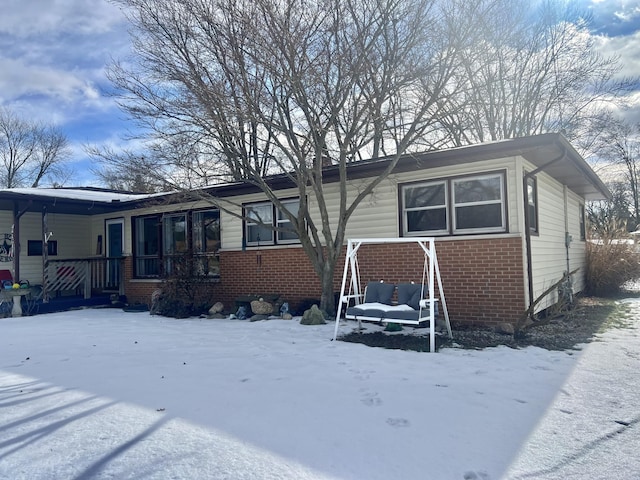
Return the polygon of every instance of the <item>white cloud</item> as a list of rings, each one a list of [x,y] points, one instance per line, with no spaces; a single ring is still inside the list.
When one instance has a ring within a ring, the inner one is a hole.
[[[28,65],[19,60],[0,58],[0,91],[4,98],[0,97],[0,100],[8,100],[12,98],[34,95],[41,95],[50,96],[66,102],[75,101],[79,99],[85,99],[94,100],[99,98],[100,94],[92,84],[78,72],[58,70],[47,66],[35,65]]]
[[[606,56],[619,56],[622,67],[620,74],[626,76],[640,76],[640,31],[637,31],[632,34],[623,36],[613,37],[600,36],[596,37],[599,52]]]
[[[27,38],[36,35],[45,35],[58,32],[71,32],[85,34],[97,34],[107,32],[124,21],[121,10],[105,0],[3,0],[2,14],[0,18],[0,32],[6,33],[13,36]]]

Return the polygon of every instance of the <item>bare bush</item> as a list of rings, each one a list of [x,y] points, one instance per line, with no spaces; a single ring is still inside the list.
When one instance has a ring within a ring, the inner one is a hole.
[[[587,243],[585,280],[586,284],[585,292],[589,295],[596,296],[606,296],[618,293],[626,282],[640,278],[640,252],[632,241],[628,240],[628,235],[625,228],[619,227],[609,229],[609,234],[596,238],[590,238]]]
[[[196,270],[193,257],[186,255],[177,255],[171,259],[169,271],[160,287],[161,292],[157,302],[156,313],[165,316],[177,318],[185,318],[206,313],[211,304],[211,284],[204,275],[193,274]]]

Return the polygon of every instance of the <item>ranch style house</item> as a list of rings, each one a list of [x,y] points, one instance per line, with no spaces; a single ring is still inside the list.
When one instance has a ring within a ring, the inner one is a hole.
[[[575,294],[584,288],[585,242],[585,201],[610,197],[607,187],[562,134],[546,134],[402,156],[395,169],[358,208],[346,227],[348,238],[433,237],[450,318],[454,323],[491,325],[516,321],[537,297],[570,271]],[[14,281],[27,281],[31,286],[40,285],[46,297],[77,294],[89,298],[107,292],[125,295],[129,303],[149,304],[152,294],[181,257],[189,255],[194,273],[208,285],[211,302],[221,301],[231,313],[238,298],[253,295],[273,295],[290,304],[292,309],[320,296],[320,283],[294,233],[272,229],[241,215],[244,208],[283,228],[288,221],[256,187],[242,182],[207,187],[212,200],[188,199],[176,194],[137,194],[94,188],[21,188],[0,190],[0,233],[4,241],[0,256],[0,270],[9,270]],[[420,282],[423,266],[422,253],[410,243],[367,245],[368,251],[359,261],[361,279],[393,283]],[[390,159],[377,158],[348,165],[348,188],[356,192],[362,180],[382,173]],[[298,189],[282,175],[272,178],[288,210],[295,211],[299,204]],[[328,204],[339,205],[338,166],[323,167],[323,181]],[[334,285],[336,293],[341,289],[343,259],[336,266]],[[536,308],[545,309],[559,299],[556,291]],[[318,215],[313,197],[309,199],[311,215]]]

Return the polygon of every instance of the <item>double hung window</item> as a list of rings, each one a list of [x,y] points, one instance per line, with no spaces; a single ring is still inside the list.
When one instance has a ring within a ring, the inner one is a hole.
[[[290,219],[285,212],[297,217],[299,206],[299,199],[288,199],[281,201],[283,209],[278,209],[272,202],[263,202],[244,205],[245,215],[245,241],[248,246],[256,246],[282,244],[295,243],[299,241],[299,237]]]
[[[427,233],[432,234],[447,233],[448,229],[447,204],[447,183],[443,181],[420,184],[404,188],[404,224],[407,232],[416,233]]]
[[[502,232],[506,231],[506,210],[503,173],[487,174],[461,177],[410,184],[401,186],[400,197],[402,207],[402,234],[407,236]]]

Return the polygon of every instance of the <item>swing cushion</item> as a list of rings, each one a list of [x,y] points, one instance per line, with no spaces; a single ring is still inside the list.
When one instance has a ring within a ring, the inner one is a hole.
[[[422,289],[420,284],[408,283],[410,284],[399,284],[397,288],[398,290],[398,305],[406,304],[416,310],[419,310],[420,306],[419,304],[421,297],[421,289]]]
[[[395,286],[394,284],[389,284],[382,282],[369,282],[366,287],[364,303],[379,303],[388,305],[392,305],[392,297],[394,292]]]

